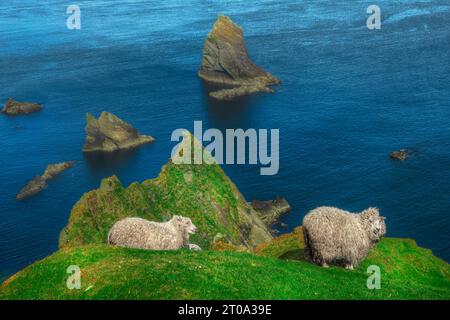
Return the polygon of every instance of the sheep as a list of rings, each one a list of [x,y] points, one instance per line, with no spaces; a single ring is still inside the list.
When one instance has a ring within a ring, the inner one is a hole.
[[[126,218],[115,223],[109,231],[107,240],[108,244],[122,247],[146,249],[149,250],[176,250],[182,248],[187,248],[191,250],[202,250],[199,246],[189,243],[189,236],[197,231],[197,227],[192,222],[190,218],[178,216],[173,216],[170,221],[161,223],[150,221],[140,218],[134,217]]]
[[[334,207],[320,207],[311,211],[304,217],[303,222],[305,250],[304,252],[306,260],[326,268],[330,264],[341,266],[351,270],[358,265],[367,255],[370,249],[385,235],[386,231],[385,218],[379,215],[379,210],[376,208],[369,208],[358,214],[351,213]]]

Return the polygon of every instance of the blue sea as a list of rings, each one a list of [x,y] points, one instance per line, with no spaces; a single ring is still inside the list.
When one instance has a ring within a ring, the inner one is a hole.
[[[170,140],[171,132],[178,128],[193,129],[194,120],[203,121],[203,128],[280,129],[280,170],[276,176],[261,176],[258,165],[223,165],[224,169],[247,199],[271,199],[280,194],[290,202],[293,211],[281,220],[289,226],[279,231],[288,232],[301,223],[303,216],[314,207],[329,205],[358,212],[369,206],[377,206],[386,218],[389,237],[410,237],[445,260],[450,261],[450,5],[449,0],[379,0],[376,4],[381,8],[382,26],[380,30],[367,30],[367,8],[373,1],[324,0],[308,1],[282,0],[244,0],[222,1],[188,0],[76,0],[81,9],[81,30],[67,30],[66,25],[68,0],[8,0],[0,2],[0,99],[2,103],[9,97],[43,103],[45,108],[42,112],[20,117],[0,116],[0,280],[57,250],[59,232],[67,223],[71,208],[84,192],[97,188],[102,178],[116,174],[125,185],[157,176],[176,143]],[[254,95],[226,103],[212,100],[197,74],[204,40],[219,13],[227,15],[244,28],[247,46],[252,60],[282,80],[275,93]],[[88,157],[83,155],[85,112],[98,116],[104,110],[112,112],[135,126],[141,133],[155,136],[156,143],[110,157]],[[15,196],[22,187],[50,163],[75,160],[77,165],[50,182],[48,189],[24,202],[16,202]],[[389,160],[389,152],[408,147],[414,152],[404,163]]]

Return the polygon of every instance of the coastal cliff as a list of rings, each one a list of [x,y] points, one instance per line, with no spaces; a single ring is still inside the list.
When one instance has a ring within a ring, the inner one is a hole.
[[[204,81],[225,87],[220,90],[209,93],[211,97],[222,100],[231,100],[236,97],[257,92],[270,92],[274,91],[268,86],[280,83],[280,80],[256,65],[250,60],[244,40],[243,31],[240,27],[233,23],[231,19],[225,16],[219,16],[208,36],[205,42],[203,51],[202,64],[198,74]]]
[[[250,249],[272,238],[268,229],[258,214],[246,201],[235,185],[226,175],[218,164],[176,164],[171,160],[163,167],[159,177],[139,183],[135,182],[126,189],[115,175],[103,180],[99,189],[88,192],[73,207],[67,227],[61,232],[60,248],[89,244],[101,244],[106,242],[107,234],[111,226],[117,221],[126,217],[138,217],[155,221],[165,221],[175,214],[190,217],[200,231],[192,237],[192,242],[198,244],[203,248],[210,248],[217,234],[223,235],[226,241],[234,245],[241,245]],[[187,140],[193,143],[200,143],[191,136],[192,140]],[[183,150],[186,138],[179,148]]]
[[[137,147],[143,144],[151,143],[155,140],[153,137],[139,134],[137,130],[133,128],[130,124],[122,120],[113,114],[108,112],[102,112],[98,119],[97,119],[87,112],[86,119],[86,141],[82,152],[111,152],[123,149],[128,149]]]
[[[273,239],[261,217],[261,212],[287,211],[288,205],[284,200],[252,202],[260,212],[253,209],[218,165],[214,163],[198,165],[177,164],[170,160],[157,178],[132,184],[126,189],[115,176],[103,180],[99,189],[88,192],[77,202],[72,210],[68,224],[61,233],[59,251],[13,275],[0,286],[0,299],[370,299],[450,299],[450,267],[446,262],[434,256],[430,250],[421,248],[411,239],[384,238],[377,244],[358,268],[351,272],[337,268],[322,268],[304,260],[304,244],[301,226],[293,232]],[[198,252],[186,250],[158,251],[123,248],[106,245],[107,231],[119,219],[130,215],[158,221],[168,220],[172,213],[190,217],[200,231],[191,238],[206,250]],[[65,284],[67,280],[67,266],[75,262],[82,270],[81,290],[68,290]],[[367,290],[367,268],[372,265],[379,266],[382,271],[382,290]],[[174,154],[185,157],[183,152],[184,142]],[[216,245],[215,238],[220,238],[221,245]]]

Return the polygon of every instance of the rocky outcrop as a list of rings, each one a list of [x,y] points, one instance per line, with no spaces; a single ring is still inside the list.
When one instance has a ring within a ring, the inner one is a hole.
[[[255,200],[251,202],[252,207],[257,211],[261,218],[264,223],[269,227],[278,222],[280,216],[287,213],[291,211],[291,208],[287,200],[281,197],[277,197],[276,199],[267,201]]]
[[[9,98],[11,99],[8,99],[4,106],[4,107],[1,112],[8,115],[23,115],[35,112],[42,110],[42,105],[34,103],[26,102],[20,102],[13,100],[15,99]]]
[[[390,155],[390,158],[394,160],[398,160],[402,161],[406,160],[409,156],[411,152],[407,149],[400,149],[400,150],[392,152]]]
[[[86,141],[82,151],[87,152],[111,152],[123,149],[127,149],[134,148],[140,145],[150,143],[155,140],[153,137],[139,134],[132,126],[111,113],[103,111],[98,119],[97,119],[87,112],[86,119]]]
[[[17,194],[16,199],[18,200],[22,200],[40,192],[48,186],[47,182],[55,177],[67,169],[73,167],[75,163],[73,162],[64,162],[62,163],[52,164],[48,165],[45,171],[42,175],[36,177],[32,180]]]
[[[226,100],[230,100],[236,97],[257,92],[273,92],[268,86],[280,83],[280,80],[256,65],[249,58],[243,35],[243,31],[240,27],[233,23],[231,19],[225,16],[219,16],[208,36],[204,44],[202,64],[199,73],[200,78],[206,81],[217,85],[224,86],[224,89],[216,92],[211,92],[210,96],[217,99]]]
[[[193,159],[195,150],[202,144],[189,133],[185,135],[183,141],[175,152],[171,160],[165,165],[157,178],[137,183],[124,187],[116,176],[111,177],[103,180],[99,188],[84,194],[82,198],[73,207],[68,224],[60,234],[60,247],[68,247],[87,244],[102,244],[106,242],[108,232],[115,222],[128,217],[139,217],[147,220],[161,222],[170,220],[173,215],[180,215],[190,218],[199,231],[193,237],[193,243],[197,243],[201,248],[210,249],[219,233],[221,241],[238,246],[242,245],[250,249],[273,238],[257,212],[250,206],[234,184],[226,175],[220,166],[212,161],[207,164],[177,164],[177,157],[184,157],[190,154]],[[201,147],[200,154],[212,159],[212,156]]]

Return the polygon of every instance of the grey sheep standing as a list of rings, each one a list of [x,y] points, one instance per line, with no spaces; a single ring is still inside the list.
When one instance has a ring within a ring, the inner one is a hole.
[[[305,249],[305,258],[311,262],[326,267],[331,264],[351,269],[358,266],[361,261],[366,257],[370,249],[385,235],[386,231],[385,218],[380,216],[377,208],[369,208],[358,214],[351,213],[334,207],[320,207],[311,211],[304,217],[303,221]]]
[[[199,246],[189,243],[189,236],[197,231],[196,227],[189,218],[174,215],[170,221],[161,223],[150,221],[140,218],[126,218],[115,223],[109,232],[107,240],[109,244],[122,247],[146,249],[149,250],[174,250],[182,248],[187,248],[193,250],[201,250]]]

